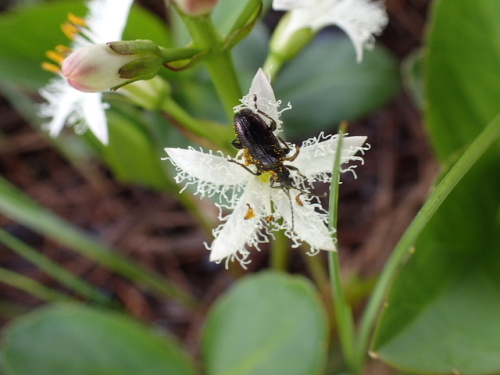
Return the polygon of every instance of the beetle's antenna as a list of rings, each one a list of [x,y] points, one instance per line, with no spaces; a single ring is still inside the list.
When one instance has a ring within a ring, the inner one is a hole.
[[[290,207],[291,213],[291,229],[293,233],[294,227],[294,215],[292,201],[290,195],[290,189],[282,188],[283,192],[284,190],[289,200]]]

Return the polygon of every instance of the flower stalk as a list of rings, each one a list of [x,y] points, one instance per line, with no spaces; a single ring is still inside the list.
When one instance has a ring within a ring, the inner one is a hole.
[[[209,74],[225,110],[227,117],[232,120],[234,114],[233,107],[238,104],[238,100],[242,96],[240,87],[232,59],[230,50],[224,49],[224,42],[221,36],[216,29],[209,15],[200,17],[193,18],[179,12],[190,34],[193,41],[193,47],[206,52],[203,58],[203,63]]]
[[[358,374],[359,370],[354,364],[354,322],[351,310],[346,298],[341,278],[339,254],[335,251],[328,254],[328,259],[333,307],[338,327],[341,346],[348,366],[353,374]],[[330,189],[329,211],[330,213],[329,224],[335,242],[337,242],[337,232],[333,229],[337,227],[338,206],[339,181],[341,170],[341,162],[345,127],[341,125],[338,135],[338,147],[335,154],[334,165],[332,173],[332,183]]]

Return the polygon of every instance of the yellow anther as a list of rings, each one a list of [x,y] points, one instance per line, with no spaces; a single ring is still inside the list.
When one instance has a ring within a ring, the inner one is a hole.
[[[82,18],[75,15],[71,13],[68,14],[68,19],[72,24],[85,27],[87,24],[85,20],[85,19]]]
[[[55,50],[59,53],[65,56],[67,56],[73,52],[72,49],[66,46],[63,45],[59,45],[55,47]]]
[[[296,202],[299,206],[304,206],[304,204],[302,200],[300,199],[300,195],[302,195],[302,193],[298,194],[295,198]]]
[[[74,40],[75,37],[78,33],[78,29],[74,24],[67,22],[63,24],[62,23],[61,28],[63,32],[70,40]]]
[[[61,73],[61,68],[58,66],[54,64],[46,62],[43,62],[41,65],[42,69],[43,69],[50,72],[58,74]]]
[[[54,51],[47,51],[46,54],[47,57],[53,61],[60,65],[62,64],[66,56]]]
[[[249,205],[251,204],[247,204],[248,208],[248,209],[244,217],[245,220],[248,220],[256,216],[251,206]]]

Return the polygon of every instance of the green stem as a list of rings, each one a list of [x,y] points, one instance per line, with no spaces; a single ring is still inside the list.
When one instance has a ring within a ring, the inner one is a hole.
[[[375,323],[376,318],[393,279],[403,260],[415,242],[420,233],[444,200],[466,173],[500,135],[500,113],[477,137],[432,192],[398,243],[383,270],[368,303],[360,323],[360,327],[356,347],[356,360],[359,367],[364,362],[368,349],[369,339]]]
[[[288,245],[288,241],[283,231],[279,231],[275,233],[275,240],[271,242],[271,246],[270,258],[271,268],[277,271],[286,271],[289,257]]]
[[[178,124],[198,138],[198,143],[204,146],[217,149],[228,153],[232,152],[227,145],[229,145],[234,138],[234,133],[232,128],[208,121],[195,119],[190,115],[169,96],[160,103],[159,108],[163,111],[170,117],[172,121]]]
[[[194,58],[197,55],[203,52],[201,50],[193,48],[169,48],[159,47],[162,54],[163,59],[163,63],[167,63],[175,61],[190,59]]]
[[[328,255],[330,278],[332,293],[333,306],[338,326],[340,342],[347,364],[353,374],[359,374],[359,369],[354,364],[354,325],[352,313],[349,305],[345,296],[344,289],[342,284],[338,251],[331,251]],[[330,211],[329,225],[330,229],[334,231],[337,226],[338,200],[340,171],[343,141],[343,130],[339,130],[337,147],[332,175],[332,180],[330,190],[329,213]],[[335,242],[337,242],[337,235],[335,230],[332,236]]]
[[[179,12],[193,40],[193,47],[201,50],[206,51],[202,61],[208,72],[226,112],[228,119],[232,119],[234,115],[233,107],[239,104],[239,100],[242,96],[241,91],[232,59],[230,51],[223,48],[223,40],[213,24],[210,16],[192,18]]]
[[[7,232],[0,228],[0,243],[2,243],[33,264],[45,272],[63,285],[73,290],[82,296],[91,300],[108,305],[111,303],[110,299],[88,283],[80,279],[65,269],[42,254]]]

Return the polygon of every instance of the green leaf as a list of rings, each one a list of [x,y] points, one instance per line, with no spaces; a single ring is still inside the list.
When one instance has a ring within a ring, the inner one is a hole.
[[[155,149],[155,146],[147,131],[146,126],[140,116],[140,111],[129,106],[120,106],[116,103],[106,114],[108,121],[109,137],[110,135],[109,145],[100,147],[104,159],[106,163],[113,171],[117,179],[123,182],[136,183],[146,186],[158,189],[166,189],[170,184],[163,169],[161,162],[161,157]]]
[[[70,42],[61,30],[60,25],[66,21],[68,12],[84,17],[87,11],[83,1],[71,1],[65,0],[47,2],[25,7],[20,7],[0,15],[0,27],[2,34],[0,41],[0,79],[9,80],[33,88],[41,87],[54,77],[54,74],[42,70],[41,63],[49,60],[45,55],[46,51],[53,50],[56,45],[69,45]],[[166,47],[171,43],[168,31],[158,18],[139,7],[133,7],[130,14],[128,23],[124,33],[124,39],[150,39]]]
[[[500,322],[497,315],[500,310],[500,210],[500,149],[497,135],[492,137],[493,147],[478,161],[445,201],[422,233],[416,245],[416,251],[398,275],[388,299],[388,305],[381,318],[373,344],[373,350],[385,361],[410,371],[436,373],[488,374],[500,372]],[[449,162],[489,124],[488,129],[493,125],[498,136],[498,119],[491,121],[499,109],[500,86],[497,77],[500,70],[500,45],[498,39],[500,3],[493,0],[443,0],[435,2],[426,63],[427,126],[437,154],[441,160]],[[475,27],[481,24],[481,32]]]
[[[426,115],[431,138],[438,157],[443,163],[457,150],[465,146],[480,133],[481,129],[494,118],[499,109],[500,87],[500,36],[500,3],[496,0],[442,0],[435,3],[434,18],[429,39],[427,63],[427,108]]]
[[[276,98],[282,100],[284,104],[291,102],[293,110],[283,112],[282,118],[287,136],[316,133],[331,125],[336,124],[343,120],[353,120],[379,107],[391,99],[399,89],[399,83],[398,68],[393,57],[381,47],[377,46],[375,50],[366,52],[362,63],[357,64],[354,48],[351,41],[345,36],[340,36],[336,38],[318,38],[282,69],[273,85],[276,94]]]
[[[75,375],[134,375],[143,374],[152,375],[161,374],[192,375],[197,373],[191,360],[179,347],[178,343],[167,336],[159,336],[141,324],[124,315],[115,312],[103,311],[74,304],[68,304],[48,307],[29,314],[19,319],[3,333],[3,351],[5,366],[10,373],[18,375],[52,375],[56,374]]]
[[[309,282],[304,277],[267,272],[254,276],[246,277],[224,296],[217,303],[209,315],[202,338],[202,352],[207,373],[216,375],[283,374],[292,375],[321,374],[325,364],[327,340],[327,326],[324,311],[315,291]]]

